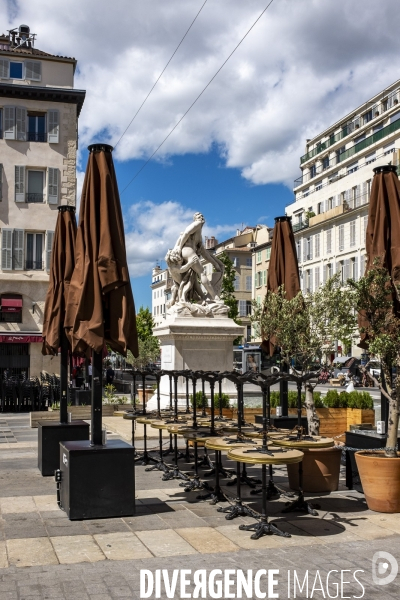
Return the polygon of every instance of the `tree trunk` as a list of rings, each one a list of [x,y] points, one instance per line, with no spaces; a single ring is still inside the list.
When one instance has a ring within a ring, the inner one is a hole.
[[[400,376],[399,372],[400,370],[400,365],[396,365],[396,378],[394,386],[391,380],[391,370],[383,360],[382,364],[386,385],[390,394],[389,407],[388,421],[387,444],[385,450],[385,455],[388,457],[397,457],[397,441],[398,435],[399,415],[400,405],[399,398]]]
[[[320,421],[315,408],[313,394],[313,385],[309,382],[305,382],[305,404],[308,426],[308,430],[310,435],[319,435]]]

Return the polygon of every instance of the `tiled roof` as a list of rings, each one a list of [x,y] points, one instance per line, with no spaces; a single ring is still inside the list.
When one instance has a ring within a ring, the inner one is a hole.
[[[0,50],[0,53],[6,52],[7,53],[13,53],[25,55],[41,56],[45,56],[55,58],[60,58],[70,60],[76,60],[75,58],[71,57],[56,55],[50,54],[36,48],[21,47],[15,48],[11,47],[6,50]]]

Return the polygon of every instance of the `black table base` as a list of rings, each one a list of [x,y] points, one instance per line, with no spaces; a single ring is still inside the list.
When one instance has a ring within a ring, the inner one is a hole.
[[[267,517],[261,517],[258,522],[250,525],[240,525],[239,529],[243,531],[254,531],[254,534],[250,536],[252,539],[256,540],[265,535],[277,535],[281,537],[291,537],[290,534],[281,530],[276,526],[273,523],[269,522]]]

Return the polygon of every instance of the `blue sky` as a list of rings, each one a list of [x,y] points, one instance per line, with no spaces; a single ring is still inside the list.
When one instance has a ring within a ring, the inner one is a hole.
[[[394,0],[345,0],[275,0],[220,73],[149,164],[122,196],[128,260],[137,305],[150,303],[149,285],[152,267],[172,245],[195,211],[202,211],[206,219],[205,233],[224,240],[242,225],[273,224],[273,217],[283,213],[286,204],[291,200],[293,180],[299,173],[299,158],[304,152],[305,142],[400,77],[399,35],[400,13]],[[75,86],[88,92],[79,122],[78,193],[82,185],[87,158],[86,146],[99,140],[115,145],[171,56],[205,0],[67,0],[0,0],[3,32],[24,23],[37,35],[36,47],[50,53],[78,58]],[[135,121],[117,145],[114,156],[120,191],[169,133],[267,5],[267,0],[207,0],[195,23]]]

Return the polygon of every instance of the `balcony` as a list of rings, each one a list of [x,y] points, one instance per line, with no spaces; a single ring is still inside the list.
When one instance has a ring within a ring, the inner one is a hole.
[[[25,265],[25,270],[43,270],[43,261],[34,261],[31,259],[27,259]]]
[[[31,193],[27,192],[26,195],[25,199],[26,203],[43,203],[44,199],[44,194],[42,193]]]
[[[302,221],[298,223],[294,224],[292,228],[294,233],[300,231],[309,227],[309,222],[307,219],[306,221]]]
[[[37,133],[39,132],[28,132],[27,135],[27,141],[38,142],[47,142],[47,133],[45,132]]]
[[[391,134],[400,129],[400,118],[392,123],[383,128],[356,144],[352,147],[340,154],[339,158],[339,162],[341,162],[372,145]]]

